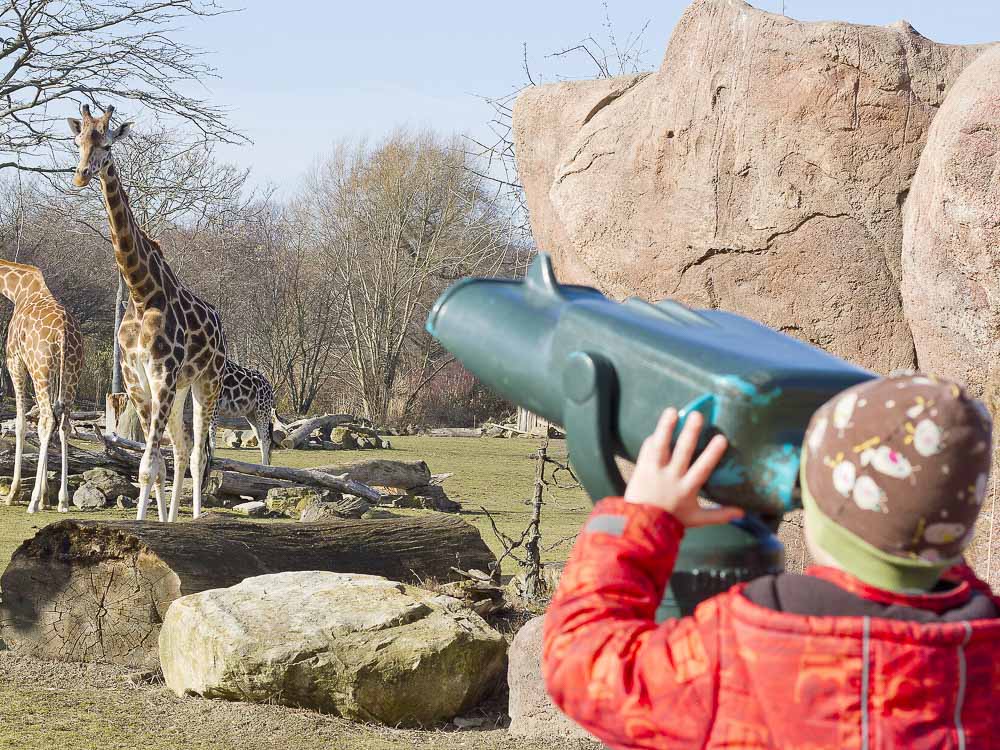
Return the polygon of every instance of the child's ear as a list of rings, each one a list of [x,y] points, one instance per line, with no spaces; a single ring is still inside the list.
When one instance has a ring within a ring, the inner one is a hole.
[[[82,129],[82,124],[81,120],[74,118],[68,118],[67,121],[69,125],[70,129],[74,136],[79,135]]]
[[[133,123],[131,122],[125,122],[115,129],[111,134],[112,141],[116,141],[122,138],[129,137]]]

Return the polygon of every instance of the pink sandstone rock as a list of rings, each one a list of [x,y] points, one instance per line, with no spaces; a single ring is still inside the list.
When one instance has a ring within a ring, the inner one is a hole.
[[[932,118],[957,75],[984,47],[943,45],[930,41],[902,22],[887,28],[835,23],[803,23],[755,9],[739,0],[695,0],[678,23],[659,71],[648,75],[598,81],[563,83],[530,89],[520,96],[514,110],[515,146],[537,246],[552,253],[561,279],[593,285],[614,296],[671,297],[696,306],[717,307],[743,313],[881,372],[914,365],[914,347],[900,296],[903,204]]]

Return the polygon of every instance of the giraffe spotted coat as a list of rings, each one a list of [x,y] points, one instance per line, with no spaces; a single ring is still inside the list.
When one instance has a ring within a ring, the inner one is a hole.
[[[189,452],[193,485],[193,517],[200,516],[202,491],[211,460],[210,426],[215,414],[226,357],[226,346],[219,312],[188,289],[169,266],[158,245],[138,225],[110,154],[113,144],[128,133],[130,122],[111,129],[111,107],[99,118],[93,118],[88,107],[81,108],[83,119],[68,120],[81,156],[74,178],[75,186],[84,187],[99,174],[109,220],[116,262],[129,290],[129,299],[118,334],[122,355],[123,379],[144,431],[146,447],[139,468],[140,494],[136,519],[143,520],[151,493],[155,493],[160,520],[176,521]],[[159,445],[164,432],[168,432],[174,447],[174,480],[169,515],[164,502],[166,469]],[[193,444],[184,423],[184,406],[189,390],[193,396]]]
[[[222,386],[218,403],[217,418],[246,418],[257,438],[261,453],[261,463],[269,466],[272,444],[274,423],[276,419],[274,389],[266,377],[258,370],[227,360],[222,379]]]
[[[17,408],[15,468],[6,504],[11,505],[20,493],[26,422],[28,377],[32,384],[39,409],[38,428],[40,451],[36,477],[28,509],[31,514],[42,508],[46,498],[48,470],[48,447],[53,429],[59,429],[62,454],[58,508],[61,513],[69,510],[69,499],[67,482],[70,417],[83,364],[83,340],[78,324],[72,316],[51,294],[39,269],[33,266],[0,260],[0,291],[14,303],[14,312],[9,325],[6,346],[6,363],[13,385]]]

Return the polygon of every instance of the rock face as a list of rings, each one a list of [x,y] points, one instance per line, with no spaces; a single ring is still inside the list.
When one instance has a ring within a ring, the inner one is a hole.
[[[175,600],[168,610],[159,636],[160,658],[166,684],[176,693],[305,707],[351,719],[394,725],[429,725],[452,718],[482,700],[502,675],[506,646],[503,637],[456,600],[375,576],[312,572],[293,572],[250,578],[231,588],[210,590]]]
[[[514,112],[516,152],[538,246],[552,253],[561,280],[594,285],[616,298],[634,294],[652,300],[668,297],[696,306],[721,308],[745,314],[880,372],[914,365],[914,347],[900,296],[903,205],[933,116],[960,72],[985,47],[942,45],[930,41],[902,22],[887,28],[836,23],[803,23],[754,9],[739,0],[695,0],[678,23],[660,70],[646,76],[532,87],[519,97]]]
[[[920,369],[966,383],[978,394],[984,394],[996,413],[1000,403],[1000,373],[994,364],[1000,357],[1000,153],[1000,45],[982,54],[956,81],[934,121],[905,208],[902,290],[905,310],[915,338]]]
[[[597,745],[598,741],[569,719],[552,703],[545,689],[541,673],[542,636],[544,617],[536,617],[523,626],[515,636],[510,646],[508,670],[510,729],[511,734],[534,738],[567,738],[590,739]]]

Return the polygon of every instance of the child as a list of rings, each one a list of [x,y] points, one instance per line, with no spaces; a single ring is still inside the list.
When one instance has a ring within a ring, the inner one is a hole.
[[[815,413],[806,434],[801,475],[807,544],[818,564],[802,575],[782,574],[739,585],[700,604],[692,616],[657,624],[653,620],[686,527],[727,522],[742,515],[737,508],[701,508],[696,495],[727,449],[725,438],[716,435],[692,464],[702,419],[692,413],[671,451],[677,412],[669,409],[642,448],[624,498],[607,498],[596,506],[573,551],[546,618],[543,669],[549,693],[565,713],[614,748],[982,748],[1000,745],[1000,603],[962,562],[985,494],[990,458],[991,425],[987,411],[953,384],[915,375],[871,381],[847,390]]]

